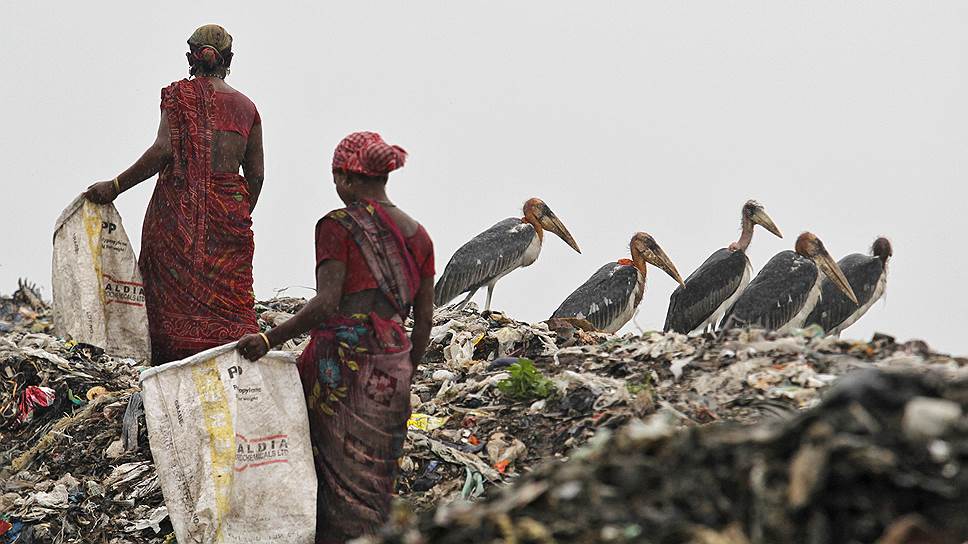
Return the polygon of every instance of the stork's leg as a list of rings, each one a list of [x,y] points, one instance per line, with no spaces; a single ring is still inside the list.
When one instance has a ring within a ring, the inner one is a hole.
[[[495,283],[490,283],[488,286],[487,296],[485,308],[485,312],[489,312]]]
[[[466,297],[459,303],[455,307],[456,310],[462,310],[476,293],[478,289],[476,288],[469,291]]]

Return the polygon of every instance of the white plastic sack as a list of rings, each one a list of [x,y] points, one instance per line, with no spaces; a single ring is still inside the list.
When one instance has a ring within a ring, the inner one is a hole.
[[[273,351],[255,363],[240,357],[234,343],[197,354],[193,357],[143,371],[141,381],[151,450],[168,511],[178,543],[313,543],[315,531],[317,483],[310,444],[308,418],[294,354]]]
[[[143,284],[135,255],[124,230],[119,213],[113,204],[97,205],[80,196],[71,203],[60,216],[54,229],[52,271],[54,324],[57,334],[81,342],[101,347],[114,356],[146,360],[150,358],[150,346]]]

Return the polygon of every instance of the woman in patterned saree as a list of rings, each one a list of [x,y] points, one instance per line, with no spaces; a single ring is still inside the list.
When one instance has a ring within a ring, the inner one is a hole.
[[[311,330],[311,341],[299,359],[299,368],[307,403],[318,480],[317,543],[341,542],[378,530],[387,519],[410,408],[411,378],[428,345],[432,317],[434,266],[432,242],[422,226],[389,201],[385,191],[388,173],[404,165],[406,154],[400,147],[387,145],[377,133],[360,132],[346,137],[336,149],[332,167],[337,193],[347,207],[330,212],[317,223],[315,237],[317,294],[294,317],[266,333],[242,337],[237,348],[248,359],[257,360],[272,347]],[[413,309],[414,323],[409,339],[403,325]]]
[[[251,216],[264,180],[261,118],[253,102],[224,82],[232,59],[232,37],[217,24],[198,28],[188,41],[190,50],[187,54],[192,78],[173,83],[161,91],[161,121],[155,142],[133,165],[112,180],[94,184],[84,194],[95,203],[110,203],[121,193],[160,172],[159,178],[145,216],[140,259],[152,347],[153,365],[180,359],[258,331],[252,287],[252,262],[254,250]]]

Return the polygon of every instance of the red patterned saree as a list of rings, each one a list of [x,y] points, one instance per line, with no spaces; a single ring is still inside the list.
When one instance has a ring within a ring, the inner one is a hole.
[[[254,244],[249,207],[248,187],[243,177],[236,173],[213,172],[211,155],[215,120],[215,91],[210,83],[202,79],[177,81],[162,91],[162,104],[170,129],[172,160],[160,174],[144,220],[140,265],[145,285],[153,365],[188,357],[205,349],[236,340],[246,334],[258,332],[254,304],[252,268]]]

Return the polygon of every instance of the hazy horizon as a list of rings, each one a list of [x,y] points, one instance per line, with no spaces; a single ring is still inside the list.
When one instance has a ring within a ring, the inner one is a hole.
[[[323,5],[309,2],[254,8],[227,2],[170,2],[163,5],[5,3],[2,12],[4,130],[0,142],[9,176],[3,187],[9,227],[0,245],[0,293],[12,293],[20,276],[39,283],[49,299],[52,227],[61,210],[91,182],[111,179],[137,159],[155,136],[161,87],[187,76],[185,40],[197,26],[215,21],[233,34],[235,56],[228,82],[255,101],[264,123],[266,184],[255,217],[255,290],[258,298],[270,298],[278,288],[313,285],[313,225],[323,213],[340,205],[328,170],[334,147],[347,132],[372,129],[411,153],[406,167],[390,176],[390,197],[425,225],[435,242],[438,275],[459,245],[503,218],[520,215],[525,199],[539,196],[558,214],[583,249],[581,256],[550,235],[537,263],[498,282],[492,307],[527,322],[543,320],[603,263],[628,256],[628,240],[636,230],[652,234],[686,278],[708,255],[739,237],[740,206],[749,198],[759,199],[786,237],[781,240],[758,228],[748,253],[755,271],[807,229],[818,235],[836,258],[867,250],[876,236],[887,235],[894,244],[887,295],[843,336],[868,340],[874,331],[927,341],[936,350],[967,355],[963,282],[968,256],[954,241],[968,229],[964,187],[968,116],[968,5],[960,2],[851,4],[831,2],[625,2],[605,5],[541,2],[432,2]],[[661,329],[674,282],[654,267],[636,322],[645,329]],[[149,180],[116,200],[135,248],[140,247],[141,221],[155,181]],[[288,294],[307,297],[311,292],[296,287]]]

